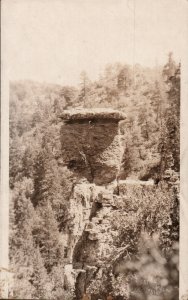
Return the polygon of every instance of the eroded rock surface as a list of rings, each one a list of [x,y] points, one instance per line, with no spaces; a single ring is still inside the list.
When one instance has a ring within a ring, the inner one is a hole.
[[[84,108],[80,109],[67,110],[62,113],[60,117],[63,120],[70,122],[71,121],[86,120],[114,120],[118,121],[126,119],[125,118],[125,114],[117,110],[115,110],[107,108],[101,109],[103,108],[93,108],[92,110],[88,109],[82,109]]]
[[[99,185],[109,183],[115,179],[120,168],[121,159],[123,154],[120,143],[119,127],[118,122],[126,118],[124,115],[116,111],[110,110],[95,110],[91,112],[86,110],[82,111],[74,111],[65,112],[61,117],[65,122],[61,129],[61,136],[62,152],[64,160],[68,168],[72,170],[80,178],[86,178],[89,182],[93,182]]]
[[[115,222],[121,218],[124,220],[132,217],[130,212],[127,210],[124,201],[132,202],[132,199],[127,199],[126,192],[128,185],[136,185],[131,180],[118,182],[117,178],[121,163],[122,153],[119,130],[119,122],[126,117],[118,111],[106,110],[94,110],[90,111],[86,110],[68,111],[64,112],[61,117],[64,121],[61,130],[62,157],[67,166],[72,172],[77,179],[76,180],[69,201],[68,216],[66,226],[64,232],[64,242],[66,250],[65,257],[65,288],[74,290],[75,299],[82,299],[82,295],[86,290],[93,295],[93,299],[98,299],[99,296],[105,299],[105,295],[98,295],[94,293],[97,283],[102,281],[105,276],[112,276],[112,282],[116,282],[112,269],[124,254],[126,253],[127,245],[118,244],[118,239],[120,222]],[[138,190],[143,188],[143,182],[135,182]],[[122,299],[119,294],[115,299]],[[110,285],[109,290],[114,289]],[[150,182],[149,186],[154,183]]]
[[[105,186],[98,186],[94,184],[84,183],[76,185],[70,201],[69,214],[69,221],[67,224],[67,245],[68,250],[67,257],[67,264],[65,267],[65,275],[67,287],[71,287],[75,292],[75,299],[80,299],[85,290],[92,291],[94,284],[105,276],[106,272],[120,264],[121,259],[127,252],[127,245],[121,245],[117,242],[120,234],[119,227],[121,225],[120,218],[126,220],[130,221],[133,213],[130,209],[131,205],[125,205],[132,201],[127,194],[128,190],[130,195],[130,189],[136,189],[137,192],[142,192],[144,187],[152,189],[154,185],[142,182],[135,186],[132,181],[125,181],[118,183],[114,181],[113,184]],[[121,192],[117,196],[117,184]],[[115,277],[112,273],[115,282]]]

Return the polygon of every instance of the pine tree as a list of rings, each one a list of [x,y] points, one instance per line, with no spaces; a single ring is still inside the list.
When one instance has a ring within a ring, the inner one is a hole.
[[[84,71],[82,71],[80,75],[80,81],[81,79],[80,86],[79,99],[84,105],[85,107],[86,105],[87,99],[90,88],[90,81],[88,76],[86,72]]]
[[[120,70],[118,75],[117,78],[117,85],[118,89],[125,91],[127,90],[127,89],[132,83],[130,68],[127,66],[123,66]]]
[[[180,64],[176,69],[173,76],[168,77],[166,81],[169,88],[167,92],[168,96],[168,106],[165,112],[165,120],[163,123],[163,134],[160,145],[161,157],[161,173],[166,173],[166,178],[171,178],[174,171],[178,176],[180,165]]]
[[[44,262],[41,255],[39,248],[37,247],[34,252],[32,257],[33,263],[33,273],[30,279],[31,284],[35,287],[35,291],[32,296],[32,298],[37,299],[50,299],[51,297],[52,283],[51,283],[46,270],[44,266]]]
[[[175,75],[177,66],[176,65],[174,60],[173,59],[173,52],[169,52],[168,57],[168,63],[164,66],[163,71],[163,75],[165,80],[167,81],[172,77]]]
[[[39,218],[39,220],[35,225],[33,232],[34,239],[36,244],[39,248],[42,257],[44,261],[45,268],[47,269],[47,273],[51,271],[53,266],[55,266],[62,262],[64,248],[62,242],[58,228],[58,224],[56,220],[55,219],[54,213],[49,202],[46,202],[37,207],[37,214]]]
[[[12,193],[12,202],[11,206],[12,210],[11,214],[10,233],[10,258],[11,266],[13,270],[14,277],[14,285],[13,292],[16,297],[23,298],[26,296],[26,294],[19,294],[23,292],[23,293],[27,292],[27,298],[31,295],[34,290],[29,280],[33,272],[32,258],[35,247],[33,240],[32,233],[33,225],[35,222],[35,214],[33,206],[30,200],[33,188],[31,179],[23,178],[22,182],[17,182]],[[19,288],[22,284],[22,289]]]

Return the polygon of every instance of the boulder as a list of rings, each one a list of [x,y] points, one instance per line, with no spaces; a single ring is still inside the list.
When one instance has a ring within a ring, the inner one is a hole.
[[[100,185],[103,185],[111,182],[115,180],[119,171],[123,152],[120,145],[119,122],[120,121],[125,119],[125,115],[115,110],[104,109],[106,110],[96,109],[98,110],[80,110],[66,111],[60,116],[64,122],[61,128],[61,137],[62,153],[64,161],[68,168],[74,172],[78,179],[86,178],[90,182]]]

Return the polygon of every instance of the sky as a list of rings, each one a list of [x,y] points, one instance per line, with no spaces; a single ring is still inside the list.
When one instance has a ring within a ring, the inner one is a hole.
[[[173,51],[175,59],[179,61],[181,58],[187,22],[187,14],[188,0],[183,0],[3,0],[2,9],[2,48],[3,66],[7,69],[9,80],[21,80],[28,79],[43,82],[56,83],[66,85],[75,85],[79,83],[80,74],[82,70],[86,71],[91,79],[96,80],[106,64],[118,62],[133,65],[137,63],[149,67],[166,63],[169,51]]]

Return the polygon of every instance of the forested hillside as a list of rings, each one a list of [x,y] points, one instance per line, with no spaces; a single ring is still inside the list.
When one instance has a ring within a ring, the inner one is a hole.
[[[128,191],[133,200],[135,207],[129,209],[133,211],[140,209],[140,213],[133,215],[133,219],[127,221],[127,225],[123,223],[120,217],[114,221],[114,226],[120,226],[120,233],[116,240],[117,245],[127,244],[131,241],[131,245],[128,249],[130,257],[137,252],[137,262],[128,264],[116,283],[116,290],[120,289],[123,299],[133,299],[128,297],[127,279],[124,272],[131,272],[129,288],[140,288],[135,278],[141,278],[140,281],[144,287],[143,275],[140,271],[141,267],[145,262],[149,265],[154,263],[154,257],[158,256],[155,263],[163,267],[163,284],[168,293],[162,291],[160,300],[177,300],[177,291],[173,291],[178,285],[177,262],[177,248],[179,224],[178,210],[179,202],[178,194],[179,188],[179,149],[180,139],[179,135],[180,113],[180,65],[174,62],[170,53],[166,66],[149,69],[136,64],[133,68],[126,64],[118,64],[108,65],[96,81],[91,81],[85,72],[81,73],[79,87],[64,86],[26,81],[10,82],[10,184],[11,196],[10,219],[10,257],[12,269],[15,275],[15,282],[13,292],[14,298],[72,299],[69,291],[64,289],[63,271],[64,261],[64,244],[62,233],[68,217],[67,211],[68,207],[67,203],[72,190],[73,182],[72,174],[64,162],[61,154],[60,129],[62,122],[59,116],[65,109],[86,107],[87,108],[110,107],[124,112],[127,117],[125,121],[121,122],[121,136],[124,152],[119,179],[154,180],[155,184],[155,192],[148,194],[154,206],[149,204],[140,205],[140,196],[132,191]],[[146,220],[145,232],[151,236],[159,235],[159,246],[148,241],[139,226]],[[139,243],[149,243],[147,248],[139,254]],[[144,300],[148,299],[144,291],[142,298],[133,298]],[[161,262],[163,255],[166,263]]]

